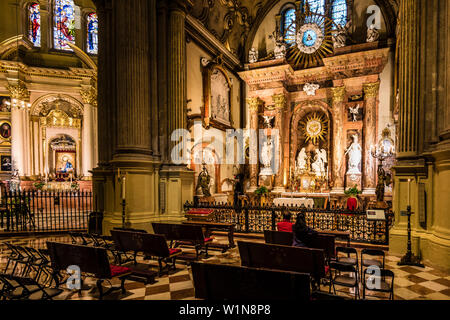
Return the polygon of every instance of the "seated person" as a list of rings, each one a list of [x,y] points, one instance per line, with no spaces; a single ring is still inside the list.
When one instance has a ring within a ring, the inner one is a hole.
[[[317,235],[316,231],[308,227],[306,223],[305,217],[303,213],[299,213],[297,217],[297,221],[293,227],[293,244],[291,245],[298,247],[308,247],[313,239],[315,235]]]
[[[290,222],[291,218],[291,213],[288,211],[284,211],[283,214],[283,221],[277,223],[277,231],[288,232],[292,232],[292,228],[293,224],[294,223]]]

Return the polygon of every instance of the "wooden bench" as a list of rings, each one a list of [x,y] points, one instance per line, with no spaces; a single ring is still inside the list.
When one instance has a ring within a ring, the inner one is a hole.
[[[347,242],[347,246],[350,246],[350,232],[348,231],[341,231],[323,230],[316,230],[317,232],[321,234],[334,235],[337,240],[339,238]]]
[[[81,272],[87,274],[91,275],[97,279],[96,285],[99,292],[99,298],[102,299],[104,295],[108,294],[115,290],[121,289],[123,294],[125,291],[124,282],[131,273],[131,269],[127,267],[113,265],[109,263],[106,249],[104,248],[80,245],[51,242],[47,242],[47,246],[50,257],[53,272],[66,271],[69,266],[78,266]],[[102,281],[113,278],[119,278],[121,281],[121,287],[112,287],[103,293]],[[58,278],[55,274],[54,278]],[[57,282],[57,286],[61,285]]]
[[[163,263],[165,263],[167,271],[169,272],[171,268],[175,270],[175,264],[176,258],[182,255],[182,249],[170,249],[167,244],[167,241],[164,235],[144,233],[125,231],[111,230],[112,237],[116,246],[126,251],[141,252],[146,256],[153,256],[157,258],[159,269],[159,275],[161,276],[164,270]],[[148,269],[149,265],[145,264],[138,264],[135,259],[131,265],[126,265],[133,270],[133,275],[149,278],[154,277],[155,272]]]
[[[320,284],[320,279],[324,278],[326,273],[324,251],[320,249],[302,248],[297,247],[249,242],[238,241],[238,245],[242,266],[297,272],[310,274],[314,281],[313,285]]]
[[[226,252],[229,249],[235,247],[234,237],[234,233],[235,225],[231,223],[207,222],[209,221],[184,221],[181,223],[188,225],[196,225],[201,226],[204,230],[204,234],[206,238],[211,237],[211,234],[214,230],[227,232],[228,240],[228,245],[222,244],[210,244],[208,248],[218,248],[222,249],[222,252]]]
[[[309,301],[310,297],[310,275],[295,272],[267,270],[245,267],[193,262],[191,265],[196,298],[211,300],[265,300],[270,301],[274,300],[281,301],[291,300],[302,301]]]
[[[202,227],[197,225],[178,224],[162,223],[152,223],[153,229],[156,234],[161,234],[165,236],[171,243],[170,247],[175,248],[179,246],[185,246],[190,245],[194,246],[196,253],[195,259],[198,259],[200,254],[202,253],[201,249],[204,248],[205,250],[205,257],[208,257],[208,248],[209,244],[213,242],[213,238],[206,238],[203,233]],[[183,259],[187,260],[189,256],[185,255]]]

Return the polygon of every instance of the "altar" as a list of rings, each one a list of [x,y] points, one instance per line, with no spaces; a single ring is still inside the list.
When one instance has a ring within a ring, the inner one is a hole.
[[[307,208],[309,207],[312,208],[314,207],[314,200],[311,198],[278,198],[274,199],[273,204],[276,206],[295,206],[299,207],[303,205]]]

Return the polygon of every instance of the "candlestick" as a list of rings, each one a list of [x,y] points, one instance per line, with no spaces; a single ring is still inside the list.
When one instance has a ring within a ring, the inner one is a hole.
[[[409,206],[411,205],[410,200],[410,185],[411,179],[408,179],[408,192],[407,205]]]

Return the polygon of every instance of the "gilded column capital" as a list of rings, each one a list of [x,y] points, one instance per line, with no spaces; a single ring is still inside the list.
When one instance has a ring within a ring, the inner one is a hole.
[[[380,82],[376,82],[374,83],[364,84],[363,86],[363,90],[366,97],[367,98],[374,98],[378,96],[379,89],[380,85]]]
[[[276,109],[283,109],[285,107],[286,103],[286,99],[284,94],[277,94],[272,96],[273,102],[275,106]]]
[[[94,105],[92,106],[97,106],[97,91],[95,87],[90,86],[88,87],[82,88],[80,91],[80,93],[84,103],[87,104]]]
[[[7,87],[8,92],[9,90],[12,99],[16,99],[25,101],[29,101],[30,97],[30,94],[25,84],[22,80],[17,80],[19,81],[15,84],[9,84]]]
[[[337,87],[331,88],[333,104],[343,102],[346,94],[346,91],[345,86],[341,86],[343,87]]]
[[[250,111],[254,111],[258,112],[259,108],[262,104],[263,101],[257,97],[255,98],[247,98],[247,102]]]

